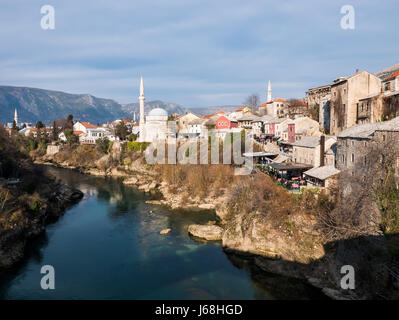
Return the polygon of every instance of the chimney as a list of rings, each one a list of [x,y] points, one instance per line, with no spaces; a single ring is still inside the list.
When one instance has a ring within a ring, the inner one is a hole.
[[[323,134],[320,138],[320,167],[323,166],[324,166],[324,161],[325,145],[325,137]]]

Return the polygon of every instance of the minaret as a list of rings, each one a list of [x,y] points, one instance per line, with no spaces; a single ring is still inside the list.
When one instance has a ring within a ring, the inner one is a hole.
[[[268,83],[267,96],[267,102],[271,101],[272,99],[272,94],[271,83],[269,79]]]
[[[145,127],[144,108],[145,97],[144,94],[144,85],[143,78],[141,75],[140,82],[140,93],[139,97],[140,111],[139,125],[140,133],[140,141],[145,141]]]
[[[14,120],[17,126],[18,126],[18,118],[17,109],[15,108],[14,116]]]

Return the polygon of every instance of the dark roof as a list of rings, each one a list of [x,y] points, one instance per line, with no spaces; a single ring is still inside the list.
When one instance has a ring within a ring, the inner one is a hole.
[[[309,169],[313,167],[312,165],[302,164],[283,164],[273,163],[268,166],[272,167],[273,169],[280,170],[287,170],[287,171],[291,170],[306,169],[304,170]]]
[[[320,137],[310,136],[303,136],[302,139],[291,144],[294,146],[303,147],[313,148],[316,147],[320,144]]]

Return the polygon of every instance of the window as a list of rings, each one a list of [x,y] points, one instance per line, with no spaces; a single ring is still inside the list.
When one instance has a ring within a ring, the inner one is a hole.
[[[351,157],[351,161],[354,162],[355,160],[355,156],[352,152]]]
[[[386,139],[385,135],[382,136],[384,142]]]

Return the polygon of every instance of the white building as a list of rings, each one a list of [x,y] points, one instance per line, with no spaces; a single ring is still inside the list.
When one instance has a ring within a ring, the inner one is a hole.
[[[140,93],[139,97],[140,109],[139,137],[139,142],[152,142],[157,139],[165,139],[170,135],[175,136],[176,132],[176,126],[170,128],[170,131],[168,128],[168,115],[167,111],[161,108],[156,108],[150,111],[146,118],[144,112],[144,103],[145,99],[144,92],[144,82],[141,76],[140,83]]]
[[[105,128],[99,127],[89,123],[90,122],[85,122],[77,121],[73,126],[73,134],[74,134],[79,136],[79,142],[83,144],[95,144],[97,139],[112,137],[108,131]]]
[[[168,113],[164,109],[160,108],[155,108],[149,112],[146,118],[145,127],[145,141],[149,142],[153,142],[154,140],[165,139],[167,138],[168,128]]]
[[[266,105],[266,114],[271,116],[274,117],[283,117],[286,115],[288,108],[288,101],[278,98],[267,102]]]

